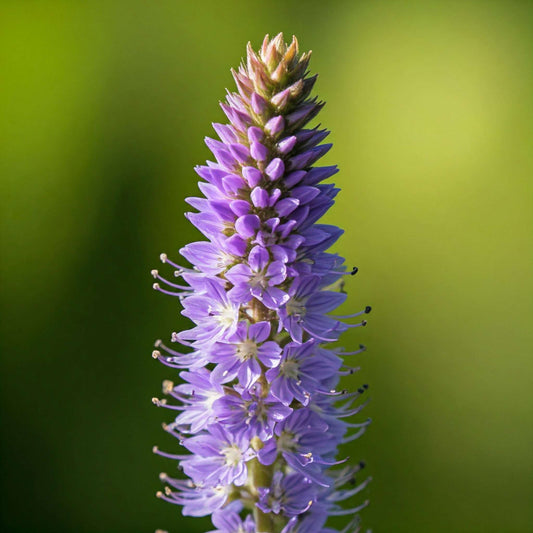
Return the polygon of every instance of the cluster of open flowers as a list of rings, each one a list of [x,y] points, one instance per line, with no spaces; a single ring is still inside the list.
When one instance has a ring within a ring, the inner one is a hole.
[[[180,456],[153,449],[160,455],[176,459],[187,478],[160,475],[167,488],[157,496],[183,507],[183,514],[195,516],[211,515],[217,533],[323,533],[337,531],[326,527],[328,516],[355,515],[367,502],[344,510],[339,503],[362,491],[370,480],[355,481],[364,463],[349,465],[337,458],[338,446],[359,438],[370,421],[348,422],[364,405],[357,401],[367,386],[353,392],[339,389],[339,378],[358,369],[346,365],[343,357],[360,353],[364,346],[350,353],[332,346],[346,329],[366,325],[366,321],[348,320],[370,312],[370,308],[343,317],[330,314],[347,298],[342,289],[344,276],[356,273],[357,269],[347,271],[342,256],[325,252],[343,233],[338,227],[316,223],[333,204],[338,188],[322,182],[337,172],[336,166],[312,166],[332,145],[320,144],[330,132],[304,126],[317,115],[323,104],[309,96],[317,77],[307,75],[309,54],[299,54],[296,38],[287,46],[281,34],[270,40],[267,35],[258,54],[249,45],[246,63],[233,73],[239,92],[229,93],[222,107],[230,124],[213,124],[220,140],[206,139],[216,161],[197,168],[203,197],[187,199],[197,212],[186,214],[190,221],[208,240],[188,244],[179,252],[192,266],[180,267],[163,254],[161,260],[174,268],[180,283],[170,282],[154,270],[155,289],[179,297],[184,315],[193,321],[194,328],[173,334],[172,340],[185,348],[179,352],[158,341],[152,355],[168,367],[180,369],[181,384],[164,381],[163,390],[169,400],[153,398],[155,404],[179,412],[174,421],[163,426],[189,453]],[[358,531],[358,518],[351,518],[343,531]]]

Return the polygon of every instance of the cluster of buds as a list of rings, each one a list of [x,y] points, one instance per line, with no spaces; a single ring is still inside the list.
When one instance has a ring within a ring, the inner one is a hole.
[[[169,400],[153,398],[155,404],[178,412],[176,419],[163,427],[190,453],[175,455],[154,448],[155,453],[178,461],[184,476],[160,475],[167,488],[157,496],[183,507],[183,515],[211,517],[217,533],[324,533],[337,531],[326,526],[329,516],[348,515],[344,533],[359,531],[357,512],[368,502],[341,507],[340,503],[361,492],[371,479],[357,481],[364,464],[351,465],[337,458],[339,446],[361,436],[371,420],[350,422],[348,418],[360,412],[366,402],[358,402],[368,386],[352,392],[338,388],[341,376],[354,373],[359,368],[346,365],[344,357],[360,354],[365,347],[349,352],[333,346],[347,329],[365,326],[366,320],[354,319],[370,312],[370,306],[352,315],[333,315],[334,310],[345,301],[343,276],[356,274],[357,268],[347,271],[342,256],[325,252],[343,233],[337,226],[316,223],[333,204],[338,188],[324,181],[337,172],[336,166],[313,166],[332,146],[322,143],[329,131],[306,127],[324,105],[310,96],[317,76],[308,76],[309,53],[299,54],[296,38],[287,46],[281,33],[271,40],[267,35],[258,54],[248,45],[246,61],[233,74],[239,92],[228,93],[226,103],[221,104],[230,124],[213,124],[219,140],[205,139],[216,161],[196,168],[203,196],[186,200],[196,211],[185,216],[208,240],[190,243],[179,251],[191,266],[181,267],[162,254],[161,261],[174,269],[180,283],[169,282],[154,269],[155,290],[178,297],[183,307],[182,314],[195,323],[192,329],[172,334],[172,341],[184,347],[177,351],[158,341],[152,356],[180,373],[181,383],[164,382],[163,391]]]

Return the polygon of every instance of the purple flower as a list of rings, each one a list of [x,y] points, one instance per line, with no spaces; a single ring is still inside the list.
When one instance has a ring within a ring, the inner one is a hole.
[[[207,486],[230,485],[242,486],[247,480],[247,470],[246,463],[256,455],[250,447],[249,441],[246,437],[233,434],[225,430],[218,424],[211,424],[206,432],[190,437],[184,441],[184,446],[193,454],[180,462],[185,473],[196,483],[202,483]]]
[[[303,334],[307,333],[313,338],[325,341],[335,341],[341,332],[346,331],[346,326],[340,321],[326,315],[340,305],[346,300],[346,294],[337,292],[321,290],[324,282],[322,277],[312,275],[296,277],[289,290],[290,299],[280,311],[280,326],[287,330],[295,342],[302,342]]]
[[[250,324],[243,322],[238,323],[235,333],[225,343],[219,342],[213,345],[210,351],[210,361],[218,364],[213,372],[213,380],[217,383],[226,383],[238,377],[239,383],[243,388],[248,389],[259,379],[263,371],[261,365],[268,368],[276,367],[279,363],[281,358],[281,349],[276,342],[267,340],[270,336],[271,326],[269,322],[263,321]]]
[[[217,420],[230,431],[252,438],[256,437],[265,442],[273,441],[272,437],[277,423],[281,422],[291,414],[293,409],[284,405],[271,395],[264,397],[261,387],[255,387],[248,391],[244,390],[239,394],[228,394],[216,401],[213,406]]]
[[[214,159],[196,168],[201,195],[186,199],[193,210],[185,216],[208,240],[185,244],[179,252],[191,266],[179,266],[162,253],[161,259],[179,280],[170,281],[154,269],[155,289],[178,298],[192,327],[171,336],[182,347],[176,351],[158,341],[152,356],[180,373],[181,383],[163,382],[164,399],[153,398],[154,404],[175,412],[177,416],[163,428],[186,450],[182,455],[154,449],[157,454],[177,462],[186,479],[160,474],[166,488],[158,497],[182,506],[184,515],[199,516],[211,515],[217,533],[335,533],[326,523],[331,515],[355,515],[367,503],[343,508],[340,503],[359,495],[371,478],[355,483],[361,466],[347,466],[337,457],[339,445],[355,440],[364,433],[370,421],[349,420],[366,405],[358,402],[367,386],[352,392],[337,389],[341,377],[355,372],[357,368],[345,364],[345,357],[359,354],[364,348],[350,352],[331,347],[347,329],[366,325],[352,319],[369,312],[370,308],[348,315],[333,314],[345,302],[344,279],[358,270],[347,271],[342,257],[326,251],[343,234],[339,227],[317,223],[332,206],[339,189],[324,181],[338,172],[335,166],[316,166],[317,161],[332,148],[323,142],[329,131],[307,126],[324,105],[310,95],[317,77],[308,75],[309,53],[299,54],[296,38],[287,46],[281,33],[272,39],[266,37],[258,53],[248,46],[246,60],[233,74],[238,89],[221,106],[230,123],[213,125],[219,139],[205,139]],[[358,518],[354,518],[341,530],[345,533],[358,531]]]
[[[330,485],[329,481],[322,473],[322,465],[331,463],[323,458],[336,452],[337,443],[334,434],[328,433],[329,425],[315,413],[307,409],[299,409],[290,416],[276,426],[275,433],[277,439],[270,439],[258,453],[258,457],[261,464],[270,465],[281,455],[288,465],[292,468],[318,484],[326,487]]]
[[[215,511],[212,517],[213,525],[218,528],[208,533],[256,533],[255,523],[253,519],[249,514],[243,521],[239,515],[239,513],[242,509],[242,504],[238,501],[234,501],[221,510]]]
[[[203,284],[205,289],[199,294],[194,293],[183,298],[182,303],[184,307],[182,314],[196,323],[196,327],[178,334],[178,338],[182,340],[195,340],[203,342],[210,342],[214,340],[221,340],[230,336],[234,333],[237,327],[239,314],[239,306],[229,300],[221,281],[216,281],[206,278]]]
[[[239,263],[226,272],[225,278],[233,284],[233,288],[228,293],[229,298],[239,304],[246,304],[254,297],[270,309],[278,309],[289,300],[289,295],[277,287],[284,282],[287,276],[285,264],[281,261],[270,261],[270,256],[268,250],[260,246],[255,246],[249,254],[247,264]]]
[[[293,342],[286,345],[284,349],[283,359],[280,365],[276,368],[267,371],[266,377],[270,384],[272,395],[285,405],[290,405],[294,398],[303,405],[307,405],[311,396],[311,392],[318,387],[318,380],[313,374],[312,360],[316,346],[314,340],[310,340],[303,344]]]
[[[180,372],[180,378],[187,382],[176,386],[173,390],[173,396],[185,405],[180,415],[176,419],[175,423],[180,430],[192,433],[196,433],[215,422],[215,414],[213,410],[213,405],[215,401],[224,396],[224,391],[221,385],[211,381],[211,375],[209,371],[203,367],[192,372]]]
[[[265,513],[283,514],[289,518],[304,513],[309,509],[316,499],[316,493],[311,480],[298,473],[288,474],[284,474],[281,472],[276,472],[271,483],[270,487],[263,487],[259,488],[259,499],[257,506]]]

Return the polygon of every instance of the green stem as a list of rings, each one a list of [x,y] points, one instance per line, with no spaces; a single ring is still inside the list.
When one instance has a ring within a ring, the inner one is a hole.
[[[250,475],[249,477],[252,491],[256,493],[259,487],[269,487],[271,483],[272,473],[271,468],[260,464],[256,458],[251,460],[248,464]],[[262,533],[276,533],[273,514],[271,513],[265,513],[255,506],[254,509],[254,518],[256,526],[256,531]]]
[[[273,473],[273,467],[269,467],[261,464],[256,457],[248,463],[248,486],[251,493],[258,498],[258,487],[270,487]],[[275,533],[281,529],[276,527],[276,521],[273,513],[265,513],[256,506],[254,506],[254,520],[257,533]],[[252,319],[256,322],[266,319],[267,313],[267,309],[260,301],[253,299],[250,305]],[[263,372],[259,380],[261,383],[263,396],[267,397],[268,391],[268,385]],[[259,440],[260,446],[263,445]]]

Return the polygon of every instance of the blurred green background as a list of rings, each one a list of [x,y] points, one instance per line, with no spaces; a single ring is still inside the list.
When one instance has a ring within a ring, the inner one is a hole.
[[[151,454],[151,445],[174,446],[159,426],[170,414],[151,405],[150,398],[159,393],[161,380],[173,374],[150,359],[152,341],[186,325],[174,300],[152,292],[150,272],[162,250],[175,256],[182,245],[198,236],[184,220],[185,197],[198,191],[192,167],[209,157],[202,137],[213,134],[210,123],[224,118],[216,103],[232,85],[229,68],[238,64],[248,40],[258,47],[265,32],[298,35],[302,49],[313,49],[312,70],[320,75],[316,93],[329,103],[319,117],[335,144],[326,161],[342,168],[335,181],[343,190],[327,221],[343,226],[347,232],[335,248],[361,271],[347,283],[353,310],[369,303],[374,307],[369,327],[346,336],[347,347],[363,341],[371,348],[360,360],[364,368],[351,385],[369,382],[372,400],[365,412],[375,420],[368,433],[347,451],[354,460],[365,458],[374,480],[367,492],[372,504],[362,515],[374,532],[533,532],[533,388],[531,348],[533,344],[533,1],[383,2],[197,1],[18,1],[0,3],[0,103],[1,311],[1,529],[10,532],[149,532],[159,527],[174,532],[206,531],[209,521],[182,519],[179,509],[155,499],[159,472],[173,465]]]

